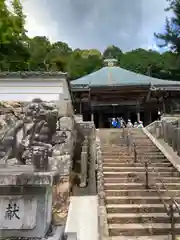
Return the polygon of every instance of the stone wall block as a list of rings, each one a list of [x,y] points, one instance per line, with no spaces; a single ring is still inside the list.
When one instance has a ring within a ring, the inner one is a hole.
[[[74,127],[74,119],[70,117],[61,117],[60,120],[60,128],[61,130],[65,130],[68,131],[66,130],[72,131]]]

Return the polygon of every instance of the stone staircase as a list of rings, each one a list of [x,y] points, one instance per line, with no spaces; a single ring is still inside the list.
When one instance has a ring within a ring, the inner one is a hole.
[[[120,138],[121,134],[118,132],[107,130],[100,130],[99,137],[100,135],[103,163],[103,171],[104,181],[105,201],[106,207],[108,228],[110,239],[116,240],[125,239],[162,239],[160,240],[171,239],[167,237],[171,232],[171,224],[170,217],[168,216],[161,198],[163,198],[167,205],[170,203],[170,196],[174,196],[179,194],[175,199],[180,202],[180,173],[172,165],[144,133],[141,129],[134,129],[132,132],[136,143],[137,157],[137,162],[134,164],[134,154],[129,155],[127,147],[124,140]],[[149,176],[150,188],[147,190],[145,186],[145,177],[144,156],[149,161],[148,168],[151,174]],[[176,219],[175,231],[177,235],[180,234],[180,217],[177,211],[175,215]],[[164,189],[161,181],[159,181],[160,177],[167,189]],[[160,197],[154,184],[159,188]]]

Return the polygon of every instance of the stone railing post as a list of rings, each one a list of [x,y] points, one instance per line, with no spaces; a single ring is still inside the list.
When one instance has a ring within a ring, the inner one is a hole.
[[[97,160],[96,156],[97,152],[96,145],[96,135],[95,126],[92,130],[90,138],[89,147],[89,182],[88,180],[89,186],[89,193],[91,194],[95,194],[97,193],[96,184],[96,164]]]
[[[164,139],[166,143],[168,140],[167,138],[168,132],[167,120],[166,122],[164,119],[163,124],[163,129]]]
[[[178,127],[177,130],[177,153],[180,157],[180,127]]]
[[[161,123],[160,122],[156,122],[155,127],[155,132],[156,138],[160,138],[161,136]]]
[[[87,183],[87,174],[88,158],[88,141],[89,140],[85,139],[82,147],[81,158],[81,178],[80,187],[86,187]]]
[[[170,146],[172,146],[172,124],[169,122],[167,125],[167,141]]]
[[[174,151],[177,151],[177,139],[178,141],[177,134],[177,127],[175,126],[173,126],[173,136],[172,143],[172,147]]]

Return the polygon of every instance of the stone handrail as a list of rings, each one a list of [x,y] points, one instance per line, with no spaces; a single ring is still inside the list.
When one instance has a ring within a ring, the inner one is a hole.
[[[83,121],[81,117],[82,116],[76,116],[75,119],[76,123],[76,127],[78,131],[83,139],[84,140],[78,142],[81,146],[81,151],[80,160],[81,164],[80,183],[80,187],[84,188],[87,187],[90,189],[88,190],[90,194],[96,194],[96,141],[96,132],[94,122]]]
[[[160,121],[156,121],[152,123],[145,128],[147,131],[158,139],[163,139],[168,145],[172,147],[174,151],[178,153],[179,156],[180,154],[180,121],[179,123],[178,119],[170,118],[165,118]]]
[[[86,138],[85,139],[83,142],[81,156],[81,170],[80,187],[86,187],[87,183],[87,175],[88,163],[89,147],[89,140],[90,139]]]
[[[159,120],[155,121],[151,123],[147,126],[146,127],[147,130],[152,134],[156,134],[156,130],[159,126],[160,123],[161,125],[161,121],[157,121]]]

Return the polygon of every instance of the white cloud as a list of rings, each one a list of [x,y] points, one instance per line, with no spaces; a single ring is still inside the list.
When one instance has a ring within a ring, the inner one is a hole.
[[[117,0],[64,0],[22,0],[25,13],[27,16],[26,26],[29,36],[41,35],[46,36],[52,41],[64,41],[74,48],[93,48],[95,47],[101,50],[105,49],[109,45],[115,44],[125,51],[135,48],[143,47],[157,49],[156,45],[154,43],[153,33],[156,32],[162,31],[167,13],[163,10],[167,5],[167,0]]]
[[[21,1],[23,6],[24,12],[26,16],[26,24],[25,26],[28,31],[28,35],[31,37],[38,36],[46,36],[52,41],[57,41],[59,37],[58,32],[58,23],[52,19],[48,12],[48,10],[46,7],[46,1],[42,0],[41,1],[37,0],[23,0]]]

